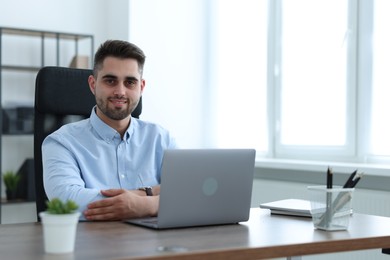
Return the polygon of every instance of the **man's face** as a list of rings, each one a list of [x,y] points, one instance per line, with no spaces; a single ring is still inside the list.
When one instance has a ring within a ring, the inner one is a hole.
[[[146,82],[141,77],[138,67],[138,62],[134,59],[122,59],[111,57],[107,57],[104,61],[101,70],[98,71],[97,78],[90,76],[89,81],[90,88],[95,96],[97,105],[97,113],[102,119],[115,120],[121,120],[129,118],[130,114],[136,107],[142,94]]]

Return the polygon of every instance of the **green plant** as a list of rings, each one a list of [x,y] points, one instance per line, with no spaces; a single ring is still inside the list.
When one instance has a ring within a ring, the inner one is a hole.
[[[20,180],[20,175],[16,174],[12,171],[5,171],[7,172],[3,173],[3,180],[7,190],[11,191],[15,191],[17,188],[18,184]]]
[[[65,202],[64,202],[57,198],[55,198],[51,200],[46,202],[47,207],[47,211],[52,214],[67,214],[72,213],[78,209],[78,205],[73,201],[72,200],[68,200]]]

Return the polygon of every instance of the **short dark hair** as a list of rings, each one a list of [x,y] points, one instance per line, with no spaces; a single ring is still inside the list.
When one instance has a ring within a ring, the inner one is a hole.
[[[129,58],[136,59],[138,64],[140,74],[143,75],[143,69],[146,57],[144,53],[139,47],[134,44],[130,43],[126,41],[116,40],[108,40],[101,44],[94,57],[94,64],[93,73],[96,78],[98,70],[102,68],[103,62],[105,58],[109,57],[113,57],[123,59],[127,59]]]

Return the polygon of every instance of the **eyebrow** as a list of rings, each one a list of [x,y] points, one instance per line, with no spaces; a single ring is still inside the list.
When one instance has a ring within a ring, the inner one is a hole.
[[[105,75],[101,78],[104,79],[118,79],[118,77],[114,75],[110,74],[106,74],[108,75]],[[127,80],[139,81],[139,79],[135,77],[131,76],[125,77],[126,81]]]
[[[117,76],[109,74],[102,76],[103,79],[107,79],[105,78],[112,79],[116,79],[117,77]]]

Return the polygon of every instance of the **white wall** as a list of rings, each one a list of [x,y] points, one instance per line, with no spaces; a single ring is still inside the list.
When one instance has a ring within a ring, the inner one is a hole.
[[[182,148],[206,146],[202,132],[206,126],[202,124],[202,118],[207,117],[209,108],[204,106],[203,101],[208,98],[208,91],[209,86],[205,84],[207,71],[205,65],[207,61],[206,51],[207,37],[207,19],[204,5],[208,1],[190,0],[132,0],[130,8],[130,40],[141,47],[144,51],[147,57],[144,76],[146,80],[146,86],[143,98],[144,104],[142,118],[146,120],[160,123],[171,131]]]
[[[7,27],[16,27],[21,28],[54,31],[88,34],[95,34],[97,43],[106,38],[107,32],[107,8],[109,0],[65,0],[35,0],[31,1],[21,0],[0,0],[0,8],[1,12],[0,19],[0,26]]]
[[[104,30],[103,30],[106,35],[106,39],[103,39],[98,42],[100,44],[104,40],[108,39],[129,40],[130,30],[130,15],[131,17],[130,8],[130,0],[113,0],[115,1],[106,0],[106,9],[103,15],[106,16],[106,22]]]

